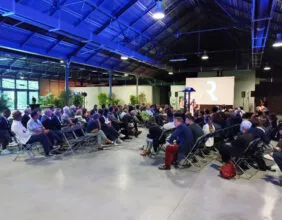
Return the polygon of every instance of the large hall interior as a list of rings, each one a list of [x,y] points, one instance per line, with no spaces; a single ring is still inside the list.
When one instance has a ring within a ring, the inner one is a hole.
[[[282,0],[0,0],[0,219],[43,220],[111,219],[126,220],[181,220],[188,219],[211,220],[280,220],[282,195]]]

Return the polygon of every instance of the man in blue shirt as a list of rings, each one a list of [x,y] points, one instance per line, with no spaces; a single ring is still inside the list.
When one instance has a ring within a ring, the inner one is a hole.
[[[189,153],[192,148],[193,144],[193,136],[192,132],[189,127],[186,126],[183,122],[183,118],[179,117],[176,117],[174,122],[175,124],[176,129],[171,136],[168,141],[165,156],[165,164],[160,166],[159,169],[162,170],[169,170],[172,163],[183,158],[184,158],[185,154]],[[176,144],[173,144],[174,141],[176,141]]]

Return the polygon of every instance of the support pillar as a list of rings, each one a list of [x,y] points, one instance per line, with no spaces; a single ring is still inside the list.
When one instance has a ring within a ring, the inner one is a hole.
[[[69,70],[70,62],[71,61],[67,60],[65,62],[66,67],[65,65],[65,90],[68,90],[69,88]]]
[[[70,62],[71,61],[67,60],[65,62],[65,91],[68,91],[69,87],[69,70]],[[69,95],[67,92],[66,97],[66,102],[68,106],[69,104]]]
[[[109,98],[112,98],[112,86],[113,72],[114,71],[110,70],[108,71],[109,77]]]
[[[139,77],[140,76],[136,75],[136,97],[138,103],[139,101],[138,99],[139,95]]]

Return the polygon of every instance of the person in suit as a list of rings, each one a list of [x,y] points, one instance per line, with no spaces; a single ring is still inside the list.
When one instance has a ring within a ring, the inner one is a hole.
[[[45,110],[44,114],[41,119],[41,122],[45,129],[51,131],[52,138],[53,138],[56,143],[56,145],[61,145],[63,142],[63,136],[62,132],[58,128],[56,117],[54,116],[52,111],[50,110],[52,109],[48,109],[46,110]]]
[[[10,118],[11,112],[9,109],[5,109],[0,117],[0,144],[2,144],[2,149],[1,154],[4,155],[10,154],[10,152],[7,148],[11,139],[12,134],[11,131],[11,127],[9,122],[8,120],[9,116]]]
[[[183,118],[181,117],[176,117],[174,122],[175,124],[176,129],[171,136],[168,141],[165,153],[165,164],[160,166],[159,169],[162,170],[169,170],[173,162],[177,162],[177,160],[179,161],[184,158],[185,154],[189,153],[192,148],[194,143],[193,138],[192,130],[183,123]],[[173,144],[174,141],[176,141],[176,144]]]
[[[24,127],[27,127],[27,124],[30,119],[31,109],[30,108],[27,108],[24,110],[24,114],[21,120],[22,123]]]

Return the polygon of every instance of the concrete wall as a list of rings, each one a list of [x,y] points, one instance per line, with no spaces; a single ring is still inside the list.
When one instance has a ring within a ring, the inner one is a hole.
[[[109,87],[71,87],[70,89],[75,92],[87,92],[88,96],[86,97],[85,102],[86,108],[90,108],[89,109],[93,108],[94,104],[98,104],[98,100],[97,98],[98,94],[102,92],[108,94],[109,94]],[[136,87],[135,85],[131,86],[130,85],[128,86],[113,86],[112,91],[113,93],[116,97],[117,98],[121,100],[120,104],[129,104],[130,102],[130,95],[136,95]],[[146,97],[148,103],[152,103],[153,97],[153,95],[152,86],[139,86],[139,94],[144,93],[145,93]]]
[[[223,76],[235,76],[235,81],[234,102],[234,107],[243,106],[245,111],[254,111],[254,98],[249,96],[251,96],[251,91],[255,91],[256,80],[255,71],[247,70],[241,70],[239,71],[225,71],[223,72]],[[182,89],[186,86],[182,85],[184,86],[171,86],[171,103],[175,101],[176,101],[175,94],[174,92]],[[201,73],[198,73],[198,77],[216,77],[217,73],[215,72],[205,72]],[[243,99],[241,96],[242,91],[246,91],[246,98]],[[177,110],[178,108],[178,100],[174,106]]]

